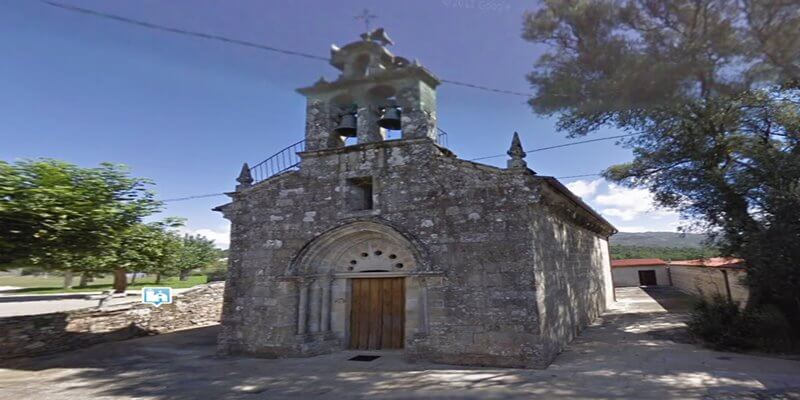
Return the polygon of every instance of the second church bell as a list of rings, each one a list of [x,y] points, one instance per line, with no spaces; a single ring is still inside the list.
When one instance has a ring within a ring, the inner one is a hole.
[[[401,109],[395,106],[391,106],[383,109],[383,112],[378,122],[378,125],[383,128],[390,130],[397,130],[401,129]]]

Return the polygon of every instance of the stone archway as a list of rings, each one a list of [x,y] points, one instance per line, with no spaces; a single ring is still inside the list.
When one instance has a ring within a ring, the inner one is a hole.
[[[288,275],[298,281],[297,334],[317,336],[322,340],[337,339],[340,348],[348,347],[370,349],[403,347],[402,340],[419,331],[425,320],[420,305],[425,302],[423,289],[417,276],[424,270],[424,258],[416,244],[397,230],[385,224],[371,221],[359,221],[346,224],[324,233],[308,243],[298,255],[288,270]],[[380,302],[381,307],[364,306]]]
[[[399,273],[422,270],[420,263],[424,263],[424,258],[418,246],[396,229],[385,224],[371,221],[356,221],[340,226],[322,234],[308,243],[300,252],[289,269],[289,275],[320,275],[371,271],[390,272],[395,271]]]

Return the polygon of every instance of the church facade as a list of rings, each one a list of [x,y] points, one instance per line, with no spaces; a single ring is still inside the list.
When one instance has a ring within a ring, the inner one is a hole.
[[[421,65],[390,53],[388,38],[381,29],[362,35],[363,39],[332,50],[331,64],[342,73],[331,83],[323,79],[298,91],[307,98],[306,142],[298,166],[256,183],[245,165],[230,203],[216,208],[231,222],[230,270],[226,285],[219,348],[222,353],[240,353],[270,357],[305,357],[348,349],[368,350],[401,349],[407,358],[455,364],[537,368],[547,366],[576,334],[602,312],[612,296],[608,239],[616,230],[553,177],[540,176],[526,166],[524,148],[514,134],[507,169],[463,160],[438,143],[436,120],[436,88],[440,81]],[[400,132],[397,139],[386,138],[390,131]]]

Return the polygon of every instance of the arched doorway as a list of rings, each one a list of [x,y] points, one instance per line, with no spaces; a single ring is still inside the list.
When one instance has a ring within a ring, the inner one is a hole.
[[[370,221],[359,221],[346,224],[325,233],[308,243],[298,255],[289,270],[289,275],[298,279],[298,334],[311,335],[329,333],[340,340],[343,348],[364,349],[395,349],[404,347],[405,338],[420,329],[421,323],[420,305],[423,301],[420,280],[415,277],[421,272],[421,256],[417,246],[397,230],[384,224]]]

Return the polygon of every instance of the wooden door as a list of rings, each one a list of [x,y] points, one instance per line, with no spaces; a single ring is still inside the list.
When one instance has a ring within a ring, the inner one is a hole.
[[[365,278],[352,280],[352,296],[350,320],[350,349],[397,349],[403,347],[404,335],[405,297],[404,278]]]
[[[641,286],[650,286],[657,285],[656,272],[652,270],[647,270],[643,271],[638,271],[639,279]]]

